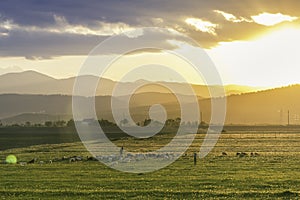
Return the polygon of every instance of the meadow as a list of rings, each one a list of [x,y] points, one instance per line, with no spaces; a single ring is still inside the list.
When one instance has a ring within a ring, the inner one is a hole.
[[[163,169],[150,173],[130,174],[114,170],[97,161],[87,161],[86,157],[91,155],[77,139],[75,133],[69,129],[59,129],[60,134],[69,133],[70,135],[57,140],[58,129],[47,128],[48,135],[42,141],[38,134],[47,130],[35,128],[25,133],[23,129],[14,131],[0,130],[1,143],[3,148],[0,154],[0,160],[4,162],[6,155],[15,154],[20,162],[28,161],[34,158],[38,159],[38,163],[25,165],[15,164],[0,164],[0,199],[144,199],[300,199],[300,127],[225,127],[226,131],[222,135],[213,151],[206,158],[198,160],[195,167],[193,161],[193,153],[198,152],[205,134],[200,133],[186,153],[174,163]],[[150,139],[140,140],[129,138],[115,138],[114,143],[129,150],[144,151],[158,148],[168,142],[173,134],[162,134]],[[23,135],[23,146],[17,147],[13,145],[14,141],[4,139],[9,136],[5,133],[17,134],[14,137],[16,142],[21,131]],[[84,157],[83,161],[69,163],[69,160],[60,160],[51,164],[48,162],[57,158],[67,157],[75,155]],[[249,156],[241,157],[236,156],[236,152],[247,152]],[[254,157],[250,156],[251,151],[259,154]],[[222,151],[228,154],[222,156]],[[6,141],[8,146],[4,149]],[[30,134],[36,136],[31,138]]]

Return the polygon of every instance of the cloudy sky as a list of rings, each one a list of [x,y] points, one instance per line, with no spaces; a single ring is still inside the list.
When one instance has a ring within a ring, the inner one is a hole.
[[[271,2],[266,0],[212,0],[208,1],[154,0],[145,1],[135,0],[122,1],[70,0],[1,0],[0,5],[0,75],[11,71],[34,70],[59,78],[63,78],[76,75],[82,63],[90,51],[103,40],[120,33],[145,27],[159,27],[177,31],[191,37],[206,51],[216,65],[225,84],[235,84],[269,86],[277,86],[300,83],[300,78],[298,74],[300,67],[300,60],[298,55],[300,42],[300,0],[275,0]],[[167,48],[180,48],[168,43],[167,38],[154,38],[152,42],[162,43]],[[105,53],[104,57],[117,53],[112,50]]]

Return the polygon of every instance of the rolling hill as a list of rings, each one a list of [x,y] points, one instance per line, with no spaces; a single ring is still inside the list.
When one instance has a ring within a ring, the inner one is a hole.
[[[300,106],[298,99],[300,99],[300,85],[294,85],[285,87],[237,95],[232,95],[227,97],[227,109],[226,124],[287,124],[287,120],[288,110],[290,113],[290,124],[299,124]],[[72,111],[71,107],[72,101],[72,97],[67,95],[40,95],[2,94],[0,97],[0,121],[16,121],[23,113],[31,113],[30,118],[32,121],[34,117],[41,118],[41,114],[56,116],[58,119],[63,116],[72,116]],[[153,92],[151,93],[144,92],[133,95],[130,102],[130,110],[133,118],[137,121],[141,121],[148,117],[149,105],[160,103],[165,106],[169,118],[174,118],[180,116],[180,108],[174,94]],[[112,120],[111,107],[111,96],[96,96],[96,108],[98,117]],[[204,99],[199,97],[198,99],[203,116],[204,121],[208,122],[210,118],[210,99]],[[124,101],[125,96],[113,97],[121,103]],[[92,98],[80,97],[84,101],[90,101]],[[187,96],[185,103],[189,103],[189,96]]]
[[[11,73],[0,75],[0,94],[27,94],[50,95],[56,94],[65,95],[72,95],[73,87],[76,77],[73,77],[65,79],[56,79],[40,73],[33,71],[25,71],[23,72],[15,73]],[[168,82],[151,82],[144,80],[139,80],[135,82],[121,82],[120,87],[121,89],[118,95],[121,96],[128,95],[128,88],[133,87],[141,82],[149,84],[147,87],[143,87],[139,89],[138,93],[145,93],[154,91],[160,93],[170,93],[170,91],[158,85],[163,84],[169,87],[175,87],[179,92],[177,93],[184,95],[188,95],[185,88],[186,87],[184,83]],[[98,85],[96,93],[97,96],[102,96],[111,95],[114,88],[117,82],[107,79],[102,78]],[[224,86],[225,90],[228,95],[245,93],[260,90],[264,88],[259,87],[254,87],[234,85],[228,85]],[[203,85],[191,85],[196,92],[197,96],[204,98],[210,98],[208,87]],[[77,79],[82,80],[86,85],[90,85],[93,82],[99,78],[92,76],[82,76]],[[220,86],[209,86],[215,88],[220,88]],[[222,95],[219,93],[216,95]]]

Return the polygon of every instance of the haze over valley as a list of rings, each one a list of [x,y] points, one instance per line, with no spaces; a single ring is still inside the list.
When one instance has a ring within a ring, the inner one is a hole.
[[[68,120],[72,118],[72,91],[75,78],[63,79],[55,79],[45,75],[32,71],[28,71],[17,73],[10,73],[0,76],[0,103],[1,107],[0,114],[0,121],[5,124],[24,123],[28,122],[35,123],[44,123],[45,121]],[[297,102],[300,97],[300,85],[293,85],[280,88],[268,89],[258,87],[254,87],[233,85],[224,86],[227,96],[227,112],[225,124],[240,124],[259,125],[278,124],[283,125],[287,124],[287,112],[290,111],[290,124],[299,124],[300,105]],[[175,118],[180,116],[180,107],[176,98],[172,92],[156,83],[144,80],[138,80],[148,84],[138,90],[131,96],[130,105],[131,113],[134,120],[138,122],[148,118],[148,112],[151,105],[159,103],[166,107],[168,118]],[[98,118],[107,119],[113,121],[111,110],[111,95],[116,82],[108,79],[101,79],[96,95],[96,106]],[[207,86],[197,85],[192,85],[193,88],[196,93],[204,121],[209,123],[211,108],[209,91]],[[168,82],[164,82],[165,85],[169,85],[177,87],[181,92],[177,95],[184,97],[187,105],[194,97],[186,95],[184,88],[180,90],[181,85],[185,83]],[[115,97],[118,101],[123,102],[127,95],[127,89],[137,82],[125,82],[121,84],[123,94]],[[96,79],[97,77],[90,76],[86,77],[82,77],[87,83],[91,79]],[[91,97],[81,97],[86,101],[90,101]]]

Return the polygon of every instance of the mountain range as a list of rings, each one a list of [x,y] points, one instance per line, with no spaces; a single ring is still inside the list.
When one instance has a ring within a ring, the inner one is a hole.
[[[12,73],[0,76],[0,118],[1,122],[6,124],[21,123],[28,121],[35,123],[42,123],[49,120],[69,120],[72,116],[72,89],[75,78],[63,79],[55,79],[37,72],[29,71],[30,72]],[[257,88],[234,86],[227,86],[227,107],[226,124],[287,124],[288,112],[289,111],[290,124],[299,124],[300,106],[298,100],[300,97],[300,85],[295,85],[279,88],[257,91]],[[150,86],[141,89],[131,96],[130,103],[130,111],[132,116],[135,121],[141,121],[149,117],[148,112],[151,105],[160,103],[165,107],[169,118],[174,118],[180,116],[180,106],[176,98],[170,91],[151,82],[143,80],[138,80],[147,82]],[[123,103],[129,94],[126,94],[126,88],[135,83],[121,83],[124,88],[124,93],[119,96],[111,97],[111,91],[116,82],[108,79],[104,79],[105,83],[101,83],[102,87],[105,86],[106,90],[97,91],[96,103],[96,107],[98,118],[103,118],[113,121],[111,110],[111,98],[116,98],[117,102]],[[197,92],[199,105],[205,122],[209,122],[210,117],[210,102],[208,90],[206,86],[196,85],[192,86]],[[184,90],[177,95],[184,98],[186,103],[192,102],[192,97],[187,95]],[[168,82],[163,84],[172,84],[180,89],[181,83]],[[90,101],[91,97],[79,97],[86,101]],[[88,79],[97,77],[82,77]]]
[[[0,94],[33,94],[50,95],[54,94],[67,95],[72,95],[73,87],[76,77],[74,77],[63,79],[56,79],[52,77],[33,71],[23,71],[25,72],[11,73],[0,75]],[[119,95],[128,95],[128,88],[129,88],[141,83],[146,84],[150,84],[146,87],[142,88],[137,92],[140,93],[152,92],[154,91],[160,93],[171,93],[168,91],[157,85],[159,84],[163,84],[167,86],[176,87],[179,94],[186,95],[188,94],[185,89],[185,83],[167,82],[152,82],[145,80],[139,80],[134,82],[123,82],[119,85],[121,89]],[[111,95],[114,88],[117,82],[106,78],[101,78],[96,93],[97,96],[102,96]],[[233,85],[225,85],[224,88],[227,95],[235,94],[239,94],[249,92],[256,91],[264,89],[263,87],[256,87]],[[209,98],[210,96],[209,91],[207,86],[201,85],[191,84],[192,88],[196,91],[196,95],[203,98]],[[78,79],[88,85],[99,78],[95,76],[88,75],[84,76],[78,77]],[[220,86],[209,86],[215,88],[220,88]]]

